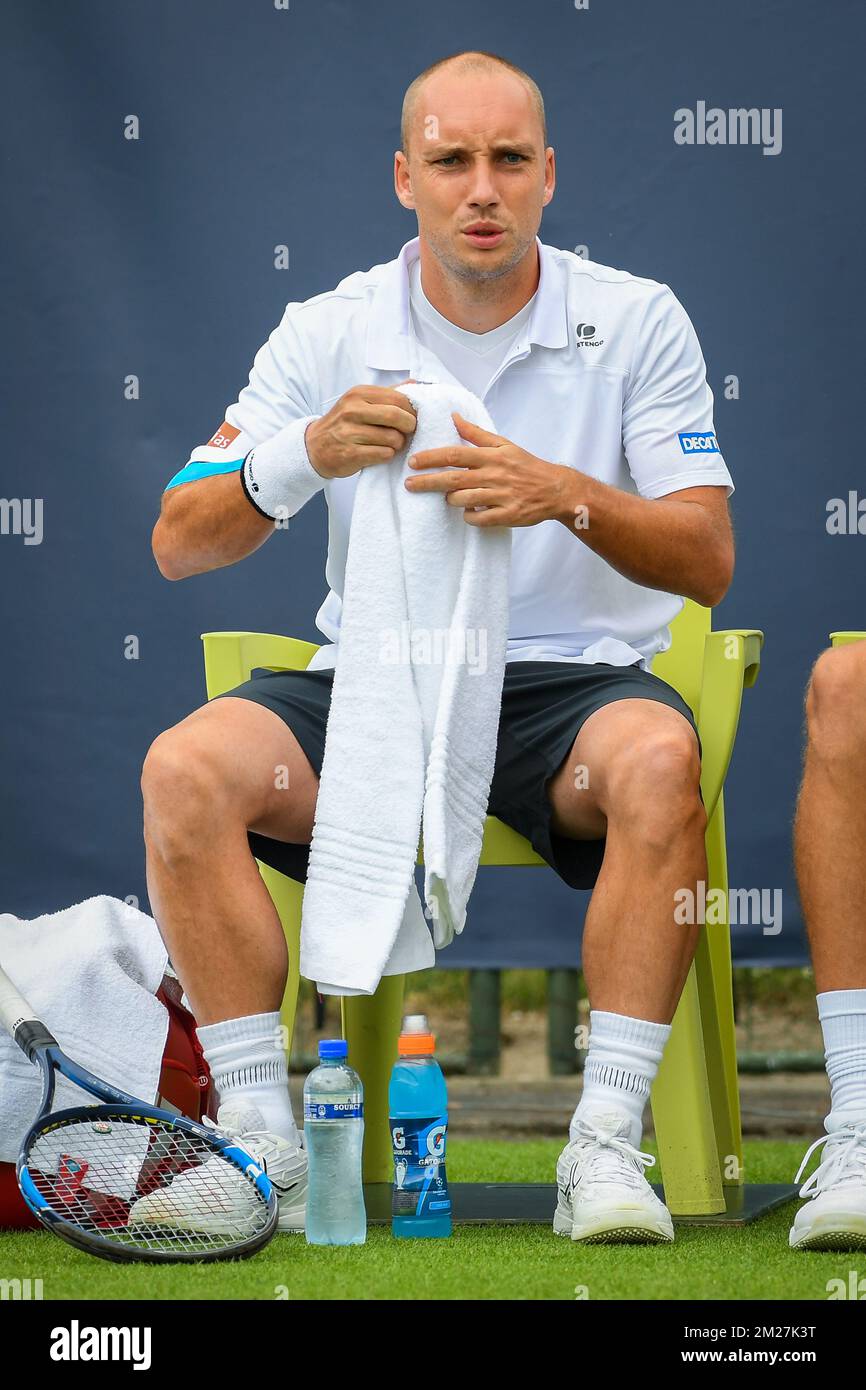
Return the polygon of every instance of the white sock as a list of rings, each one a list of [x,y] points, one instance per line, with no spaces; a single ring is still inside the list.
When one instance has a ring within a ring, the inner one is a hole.
[[[289,1095],[286,1056],[280,1041],[280,1014],[273,1012],[242,1017],[198,1027],[197,1033],[219,1097],[220,1107],[251,1108],[260,1113],[266,1130],[295,1143],[299,1140]]]
[[[817,994],[818,1013],[824,1039],[826,1068],[831,1087],[831,1110],[825,1121],[825,1129],[830,1133],[852,1118],[866,1119],[866,989],[833,990]]]
[[[592,1010],[590,1014],[590,1039],[584,1070],[583,1093],[570,1124],[570,1140],[576,1138],[578,1119],[601,1109],[621,1111],[632,1119],[631,1142],[638,1148],[642,1135],[642,1117],[670,1030],[670,1026],[641,1020],[609,1012]]]

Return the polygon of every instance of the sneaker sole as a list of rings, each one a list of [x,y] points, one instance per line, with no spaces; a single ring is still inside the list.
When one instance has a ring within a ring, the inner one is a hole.
[[[293,1212],[279,1217],[276,1230],[281,1233],[302,1234],[305,1232],[305,1213],[303,1209],[299,1212]]]
[[[614,1225],[589,1231],[583,1234],[575,1234],[571,1217],[557,1208],[554,1216],[553,1229],[556,1234],[568,1236],[577,1243],[652,1244],[674,1243],[674,1235],[657,1227],[628,1224]]]
[[[227,1224],[218,1220],[213,1221],[201,1220],[179,1220],[174,1217],[157,1218],[147,1217],[128,1222],[128,1228],[131,1232],[156,1231],[161,1233],[165,1231],[184,1232],[193,1235],[230,1237],[238,1241],[244,1239],[249,1233],[248,1223]]]
[[[789,1236],[789,1245],[792,1250],[822,1250],[835,1251],[866,1250],[866,1231],[861,1225],[859,1229],[847,1228],[843,1225],[835,1224],[813,1228],[803,1237],[795,1241]]]
[[[598,1243],[631,1244],[662,1244],[673,1243],[674,1237],[667,1233],[642,1227],[622,1226],[585,1235],[576,1235],[572,1233],[572,1239],[575,1243],[592,1244]]]

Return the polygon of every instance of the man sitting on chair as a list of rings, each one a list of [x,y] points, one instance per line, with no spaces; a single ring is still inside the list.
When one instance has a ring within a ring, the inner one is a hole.
[[[674,921],[675,893],[706,879],[700,748],[691,709],[649,668],[686,596],[708,607],[721,601],[731,582],[734,549],[727,500],[734,488],[716,441],[705,364],[690,320],[669,287],[543,244],[536,233],[556,182],[541,93],[528,75],[496,55],[471,52],[443,59],[414,80],[405,95],[394,175],[398,200],[417,215],[418,233],[392,261],[347,276],[334,290],[288,306],[222,424],[167,486],[152,542],[160,572],[174,580],[234,563],[255,551],[318,491],[324,491],[329,519],[328,595],[315,620],[328,640],[305,672],[269,672],[211,701],[156,738],[142,776],[149,900],[191,1004],[220,1098],[219,1124],[240,1134],[284,1189],[281,1229],[302,1228],[305,1159],[289,1103],[284,1056],[273,1046],[288,969],[283,931],[254,857],[305,882],[340,621],[342,582],[354,492],[362,468],[387,466],[405,447],[415,427],[414,407],[397,388],[409,378],[457,382],[485,401],[501,433],[491,434],[456,416],[465,445],[420,456],[408,490],[437,492],[472,525],[513,527],[507,659],[489,812],[521,832],[570,887],[595,888],[583,933],[583,966],[592,1010],[583,1091],[558,1168],[557,1231],[577,1239],[671,1241],[672,1220],[643,1175],[642,1116],[693,954],[698,929]]]
[[[866,640],[826,650],[815,664],[806,697],[807,739],[803,777],[795,823],[795,859],[799,891],[810,942],[831,1095],[831,1109],[824,1123],[826,1134],[809,1148],[797,1176],[798,1180],[815,1148],[825,1145],[821,1163],[800,1190],[809,1199],[797,1213],[788,1241],[796,1249],[866,1249],[866,944],[861,903],[866,873]]]

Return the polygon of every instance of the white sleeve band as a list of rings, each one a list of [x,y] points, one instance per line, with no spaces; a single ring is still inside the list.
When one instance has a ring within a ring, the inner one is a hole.
[[[269,439],[253,448],[246,456],[241,472],[242,485],[252,505],[272,521],[294,516],[315,493],[323,488],[327,480],[315,470],[308,456],[305,444],[306,427],[320,415],[311,415],[293,421]]]

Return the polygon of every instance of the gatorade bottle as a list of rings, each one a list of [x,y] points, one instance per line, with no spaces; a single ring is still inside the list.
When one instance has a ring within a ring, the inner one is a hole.
[[[389,1090],[389,1110],[395,1169],[392,1205],[392,1233],[398,1237],[446,1237],[452,1234],[451,1204],[447,1184],[445,1161],[447,1117],[447,1097],[444,1077],[434,1056],[435,1040],[429,1030],[426,1015],[405,1017],[398,1045],[398,1059],[393,1070]]]

